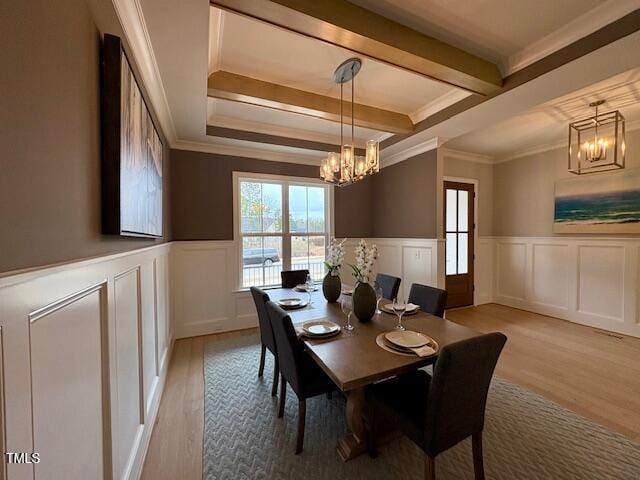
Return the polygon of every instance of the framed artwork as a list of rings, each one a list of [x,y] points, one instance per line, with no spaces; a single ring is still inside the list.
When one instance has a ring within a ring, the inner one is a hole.
[[[555,196],[554,233],[632,234],[640,234],[640,169],[626,169],[615,172],[587,175],[557,181],[555,187]]]
[[[163,147],[159,135],[122,46],[120,37],[105,34],[103,47],[102,64],[102,207],[103,233],[127,236],[163,237]]]

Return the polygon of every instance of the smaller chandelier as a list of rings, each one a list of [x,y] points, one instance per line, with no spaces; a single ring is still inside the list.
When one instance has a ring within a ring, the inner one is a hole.
[[[322,160],[320,168],[320,177],[327,182],[341,187],[351,184],[379,171],[379,142],[372,140],[367,141],[364,156],[356,155],[354,140],[354,94],[355,90],[354,79],[361,67],[362,61],[357,58],[351,58],[339,65],[334,73],[334,81],[340,85],[340,140],[341,149],[340,153],[333,152],[328,154],[327,158]],[[344,83],[351,81],[351,143],[345,143],[343,132],[344,128],[343,115],[343,89]]]
[[[595,116],[574,122],[569,125],[569,144],[568,167],[569,172],[580,175],[581,174],[600,172],[625,168],[625,119],[619,111],[613,111],[602,114],[598,114],[598,107],[606,102],[603,99],[589,104],[590,107],[595,107]]]

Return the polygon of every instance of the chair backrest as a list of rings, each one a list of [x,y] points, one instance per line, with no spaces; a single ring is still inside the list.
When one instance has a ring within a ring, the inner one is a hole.
[[[256,308],[258,317],[261,340],[262,344],[266,346],[272,353],[276,354],[275,342],[271,325],[266,308],[266,303],[270,301],[269,295],[259,288],[255,287],[251,287],[250,289]]]
[[[385,274],[379,272],[376,276],[376,284],[380,286],[382,289],[383,296],[385,299],[392,300],[396,299],[401,282],[400,278]]]
[[[429,392],[425,429],[425,450],[432,458],[473,434],[481,432],[484,426],[485,410],[488,391],[495,367],[507,338],[503,333],[490,333],[452,344],[442,348],[435,365]]]
[[[266,307],[273,330],[277,349],[280,372],[295,391],[300,393],[302,382],[300,369],[303,364],[304,348],[302,343],[297,336],[290,317],[283,309],[273,302],[267,302]]]
[[[281,274],[282,288],[293,288],[298,285],[306,283],[306,278],[309,273],[309,269],[304,269],[302,270],[296,270],[282,271]]]
[[[419,284],[412,284],[410,291],[408,302],[418,305],[420,309],[430,314],[443,318],[447,299],[447,291],[433,287]]]

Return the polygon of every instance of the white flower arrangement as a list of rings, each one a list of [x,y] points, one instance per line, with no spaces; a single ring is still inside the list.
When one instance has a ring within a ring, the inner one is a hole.
[[[353,270],[353,275],[357,282],[362,283],[370,283],[372,273],[374,264],[378,257],[378,250],[376,245],[374,244],[369,248],[364,240],[361,240],[355,250],[356,264],[351,266]]]
[[[344,245],[345,240],[342,240],[342,242],[338,242],[336,238],[332,238],[328,250],[326,261],[324,262],[327,269],[329,273],[333,276],[337,276],[342,265],[344,260]]]

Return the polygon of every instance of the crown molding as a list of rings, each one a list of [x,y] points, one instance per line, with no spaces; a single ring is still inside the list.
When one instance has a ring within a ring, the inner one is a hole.
[[[139,0],[112,0],[117,16],[122,27],[136,64],[141,74],[143,83],[154,111],[158,118],[161,128],[171,147],[175,145],[177,139],[175,127],[164,88],[152,45]]]
[[[425,152],[436,149],[442,145],[447,140],[438,136],[406,149],[400,152],[381,158],[380,163],[380,168],[385,168],[413,157]]]
[[[206,143],[177,140],[173,149],[239,157],[278,162],[290,163],[319,166],[321,161],[320,157],[282,152],[272,151],[263,149],[240,146],[226,145],[211,143]]]
[[[496,163],[495,157],[488,155],[480,154],[469,152],[443,147],[441,150],[444,155],[451,158],[455,158],[460,160],[484,164],[492,164]]]
[[[496,158],[494,163],[498,164],[541,153],[562,148],[567,148],[567,139],[551,142],[527,148],[520,151],[515,154],[508,155]],[[640,119],[632,121],[625,121],[625,133],[628,133],[632,131],[640,130]]]
[[[469,92],[456,88],[452,88],[451,90],[442,95],[411,113],[408,115],[414,125],[415,124],[436,113],[458,102],[471,95]]]
[[[637,0],[607,0],[594,8],[577,17],[552,33],[534,42],[522,50],[511,56],[499,65],[504,78],[505,77],[571,44],[630,13],[639,7]]]

